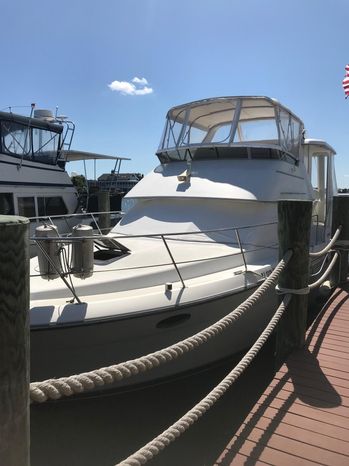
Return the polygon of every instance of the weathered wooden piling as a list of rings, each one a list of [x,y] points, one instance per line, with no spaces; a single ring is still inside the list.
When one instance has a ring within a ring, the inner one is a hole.
[[[312,208],[312,201],[283,200],[278,202],[278,226],[279,248],[279,258],[281,259],[287,250],[291,249],[293,254],[286,268],[279,277],[279,289],[302,290],[307,289],[309,277],[309,248]],[[276,334],[276,351],[275,358],[277,367],[281,364],[294,348],[300,348],[304,345],[307,320],[308,294],[293,294],[292,298],[285,313],[278,326]]]
[[[104,212],[100,214],[99,213],[99,217],[98,224],[99,222],[99,227],[103,234],[107,234],[109,231],[111,226],[110,209],[110,193],[107,191],[102,191],[98,193],[98,208],[99,212]]]
[[[336,282],[342,283],[346,282],[348,274],[348,251],[341,249],[340,241],[349,241],[349,196],[343,196],[334,196],[333,199],[332,227],[332,236],[340,225],[342,226],[341,232],[338,241],[339,245],[338,248],[340,252],[340,261],[337,268],[337,278]]]
[[[30,443],[29,414],[29,290],[29,222],[26,218],[10,216],[0,216],[0,464],[5,466],[29,466],[30,462],[29,447]]]

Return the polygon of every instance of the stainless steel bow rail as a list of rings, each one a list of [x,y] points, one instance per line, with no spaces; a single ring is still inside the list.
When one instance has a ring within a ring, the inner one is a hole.
[[[276,351],[279,356],[285,354],[285,349],[278,348],[278,342],[286,340],[291,341],[292,348],[301,346],[304,342],[305,329],[297,323],[292,323],[300,330],[300,334],[292,341],[292,337],[285,338],[285,331],[290,331],[290,320],[294,318],[294,307],[302,317],[302,322],[306,321],[307,294],[298,292],[307,287],[311,289],[320,284],[333,270],[339,254],[343,254],[343,244],[349,240],[349,214],[344,220],[340,228],[333,228],[334,236],[329,245],[321,251],[321,255],[330,254],[339,240],[341,245],[320,280],[310,285],[299,280],[294,271],[298,271],[299,276],[307,278],[310,257],[315,257],[309,254],[309,234],[311,219],[311,201],[279,201],[279,253],[282,258],[271,274],[247,300],[216,323],[195,335],[168,347],[146,356],[105,368],[74,376],[33,383],[26,385],[26,362],[22,361],[20,374],[14,374],[11,386],[16,387],[18,382],[21,389],[15,391],[15,399],[4,399],[8,406],[0,406],[5,413],[10,408],[16,407],[18,412],[13,413],[17,424],[23,417],[23,426],[28,425],[26,410],[26,393],[23,387],[27,386],[27,393],[33,402],[41,402],[63,396],[68,396],[109,383],[113,383],[180,357],[184,357],[186,353],[221,333],[243,315],[246,310],[257,305],[260,298],[267,290],[278,282],[279,290],[284,293],[280,305],[269,323],[259,338],[238,364],[216,387],[179,420],[161,434],[138,451],[118,465],[133,466],[144,464],[177,438],[211,407],[246,369],[272,332],[276,329]],[[18,346],[23,341],[27,326],[22,324],[19,332],[8,331],[8,326],[13,324],[14,318],[5,321],[7,325],[0,325],[0,343],[6,340],[6,347],[0,347],[4,354],[6,363],[10,365],[18,362],[18,355],[14,356],[9,338],[2,338],[1,332],[5,332],[15,338],[13,345]],[[23,466],[29,465],[28,447],[29,443],[29,430],[24,428],[16,430],[23,438],[12,438],[11,441],[22,446],[18,451],[18,462],[12,464]],[[0,218],[0,259],[9,252],[2,245],[5,234],[9,245],[9,233],[2,226]],[[4,276],[8,280],[9,270],[4,265],[4,261],[0,260],[0,285]],[[29,358],[28,345],[23,342],[22,358]],[[18,315],[18,303],[14,302],[13,308]],[[0,299],[4,293],[3,287],[0,287]],[[11,464],[6,457],[2,464]],[[294,218],[303,219],[295,225]],[[28,270],[23,270],[23,275],[29,276]],[[26,315],[25,300],[22,314]],[[0,316],[9,314],[7,308]],[[16,237],[16,252],[18,247],[18,237]],[[25,234],[20,237],[24,244]],[[334,221],[338,221],[338,217],[334,214]],[[5,367],[5,373],[12,372]],[[9,428],[9,435],[14,432]],[[21,381],[16,380],[20,376]]]
[[[72,283],[68,283],[67,276],[72,275],[72,268],[70,264],[65,258],[72,257],[68,249],[66,255],[61,254],[64,250],[73,244],[85,241],[91,241],[111,243],[115,241],[117,246],[121,248],[123,240],[140,238],[157,239],[161,240],[168,255],[170,262],[158,264],[147,264],[147,266],[138,266],[130,268],[120,267],[104,269],[103,272],[126,271],[124,270],[158,267],[172,265],[175,270],[183,288],[185,288],[185,281],[181,272],[181,265],[196,262],[205,262],[220,258],[226,258],[241,255],[242,260],[241,264],[244,268],[245,272],[248,272],[248,263],[246,255],[249,253],[266,249],[277,249],[277,244],[261,242],[257,244],[242,240],[242,232],[251,229],[260,229],[276,226],[278,222],[268,222],[254,225],[238,227],[230,227],[190,232],[148,234],[138,235],[123,235],[112,233],[108,235],[98,234],[90,236],[81,236],[77,237],[56,235],[56,237],[32,237],[30,240],[36,243],[39,249],[48,261],[52,268],[65,284],[70,291],[74,299],[79,303],[81,302],[79,297]],[[215,238],[214,242],[232,247],[236,247],[237,251],[220,256],[206,257],[200,259],[176,261],[169,241],[176,243],[183,241],[189,241],[197,243],[209,243],[213,242],[209,235],[217,235],[232,232],[236,240],[227,238],[223,239]],[[58,267],[57,262],[47,255],[43,244],[48,242],[54,242],[59,244],[60,266]],[[200,237],[206,236],[200,240]],[[269,236],[261,234],[261,236]]]

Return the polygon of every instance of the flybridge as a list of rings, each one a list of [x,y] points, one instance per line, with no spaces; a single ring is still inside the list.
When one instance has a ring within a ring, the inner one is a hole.
[[[299,159],[304,127],[303,122],[288,109],[275,100],[267,97],[226,97],[207,99],[190,103],[175,107],[169,110],[164,131],[157,154],[161,162],[180,160],[219,158],[289,158],[295,160]]]
[[[56,165],[59,157],[63,149],[69,149],[74,132],[75,127],[73,123],[65,119],[61,119],[53,117],[52,113],[46,110],[34,110],[34,117],[18,115],[11,112],[0,112],[0,152],[4,154],[24,160],[28,160],[52,165]]]

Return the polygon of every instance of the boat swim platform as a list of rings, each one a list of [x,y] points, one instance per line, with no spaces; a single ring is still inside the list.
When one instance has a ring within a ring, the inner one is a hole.
[[[302,466],[318,464],[336,466],[349,465],[349,282],[335,291],[308,330],[305,347],[292,353],[276,374],[273,380],[264,391],[214,464],[215,466],[262,465],[293,466]]]

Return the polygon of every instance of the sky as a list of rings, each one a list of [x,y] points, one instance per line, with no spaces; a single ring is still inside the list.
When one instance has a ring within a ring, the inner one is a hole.
[[[129,157],[131,161],[123,162],[121,171],[147,173],[157,165],[156,151],[163,129],[167,111],[170,107],[202,98],[233,95],[264,95],[275,98],[288,107],[304,121],[308,137],[324,139],[336,149],[338,156],[336,162],[338,187],[349,187],[349,99],[345,100],[342,85],[345,64],[349,63],[348,30],[349,0],[135,0],[63,0],[52,2],[45,0],[12,0],[1,4],[0,111],[11,105],[17,113],[29,114],[31,102],[35,102],[37,108],[47,108],[67,116],[76,123],[76,129],[72,149]],[[97,162],[97,168],[100,173],[113,169],[109,162]],[[74,164],[68,171],[81,171],[81,165]]]

